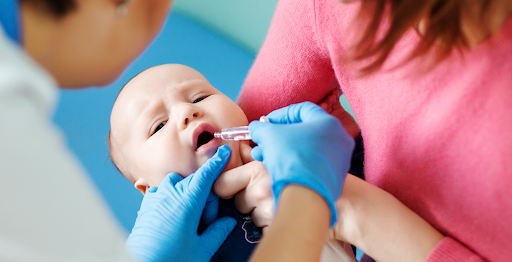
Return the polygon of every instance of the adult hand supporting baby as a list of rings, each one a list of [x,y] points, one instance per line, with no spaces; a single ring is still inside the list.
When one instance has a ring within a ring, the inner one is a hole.
[[[271,123],[265,123],[254,121],[249,125],[250,136],[259,145],[251,151],[252,158],[261,161],[268,170],[272,180],[272,189],[276,198],[276,206],[282,189],[289,184],[299,184],[314,190],[325,199],[331,211],[331,227],[336,221],[336,210],[335,201],[340,196],[344,179],[350,167],[350,160],[354,145],[354,140],[343,128],[339,121],[320,107],[310,102],[304,102],[276,110],[267,115]]]
[[[262,162],[254,160],[250,155],[252,147],[245,143],[240,143],[240,151],[241,157],[244,164],[240,166],[224,172],[218,177],[213,186],[214,191],[220,197],[224,199],[234,198],[235,205],[238,211],[244,214],[251,214],[252,220],[256,226],[263,228],[264,233],[267,227],[271,225],[274,217],[273,210],[274,204],[271,189],[271,180],[267,171]]]
[[[176,173],[169,173],[161,183],[159,188],[151,187],[144,197],[136,222],[126,244],[130,252],[140,261],[209,261],[236,225],[236,221],[232,218],[227,217],[221,218],[210,225],[201,235],[197,234],[199,222],[213,183],[225,167],[230,157],[230,150],[228,146],[221,146],[215,155],[210,159],[194,173],[184,179]]]

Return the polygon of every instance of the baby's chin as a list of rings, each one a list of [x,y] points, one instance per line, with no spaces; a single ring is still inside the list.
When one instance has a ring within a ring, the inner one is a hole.
[[[223,171],[224,172],[232,169],[242,165],[243,164],[240,153],[240,143],[242,142],[236,141],[224,141],[218,146],[224,145],[228,145],[231,150],[231,154],[230,159]],[[218,147],[209,149],[209,151],[199,159],[198,158],[197,167],[190,167],[193,169],[179,173],[184,178],[197,171],[198,168],[206,163],[210,158],[214,156],[218,149]]]

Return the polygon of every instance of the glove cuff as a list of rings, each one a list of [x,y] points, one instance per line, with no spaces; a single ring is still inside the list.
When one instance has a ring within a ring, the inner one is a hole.
[[[280,181],[273,184],[272,189],[275,197],[274,210],[274,214],[277,208],[280,195],[283,188],[291,184],[301,185],[311,189],[324,198],[329,207],[331,213],[331,217],[330,228],[331,228],[336,224],[337,220],[337,210],[334,199],[332,199],[331,194],[326,189],[321,186],[315,185],[311,185],[311,183],[307,183],[300,181]],[[341,195],[341,189],[340,192]]]

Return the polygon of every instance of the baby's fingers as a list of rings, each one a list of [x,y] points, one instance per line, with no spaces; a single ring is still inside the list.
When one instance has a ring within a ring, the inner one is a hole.
[[[230,198],[242,190],[246,188],[251,180],[251,178],[255,172],[258,172],[257,162],[254,161],[235,168],[228,171],[224,172],[218,177],[213,186],[214,191],[220,198],[226,199]]]

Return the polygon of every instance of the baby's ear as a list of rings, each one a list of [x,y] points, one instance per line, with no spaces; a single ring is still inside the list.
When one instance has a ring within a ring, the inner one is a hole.
[[[140,179],[135,182],[134,187],[138,190],[144,195],[145,195],[146,191],[149,186],[144,179]]]

